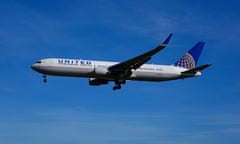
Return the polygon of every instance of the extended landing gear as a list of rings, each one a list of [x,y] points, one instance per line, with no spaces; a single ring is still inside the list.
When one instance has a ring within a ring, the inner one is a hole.
[[[47,83],[47,76],[45,75],[43,75],[43,82],[46,83]]]
[[[122,81],[115,81],[115,86],[113,88],[114,91],[120,89],[121,89],[121,84],[125,84],[127,82],[124,80],[120,80]]]
[[[116,84],[113,88],[114,91],[120,89],[121,89],[121,84]]]

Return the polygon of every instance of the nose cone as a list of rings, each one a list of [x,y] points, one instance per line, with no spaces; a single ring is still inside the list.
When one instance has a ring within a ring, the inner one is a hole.
[[[39,65],[35,63],[35,64],[32,65],[31,68],[36,71],[38,70],[39,66]]]

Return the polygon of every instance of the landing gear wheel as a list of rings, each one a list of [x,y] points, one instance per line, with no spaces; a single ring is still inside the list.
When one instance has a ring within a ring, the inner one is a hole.
[[[115,81],[115,86],[113,88],[114,91],[120,89],[121,89],[121,82],[117,81]]]
[[[47,83],[47,76],[45,75],[43,75],[43,82],[46,83]]]
[[[114,91],[118,89],[114,86],[113,89]]]
[[[113,89],[114,91],[120,89],[121,89],[121,85],[117,85],[113,87]]]

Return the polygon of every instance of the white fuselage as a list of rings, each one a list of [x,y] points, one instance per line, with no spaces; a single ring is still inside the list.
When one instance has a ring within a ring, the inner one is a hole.
[[[116,77],[108,74],[108,68],[113,65],[117,64],[119,62],[99,61],[85,60],[77,59],[73,59],[53,58],[49,58],[47,59],[43,59],[39,61],[32,65],[32,68],[37,71],[45,75],[67,76],[80,77],[94,78],[105,79],[111,81],[115,81]],[[182,72],[188,70],[186,69],[181,67],[177,67],[172,65],[158,65],[148,64],[144,64],[136,70],[132,70],[130,76],[124,79],[124,80],[128,80],[151,81],[162,81],[178,79],[183,78],[182,76]],[[192,77],[201,75],[201,73],[199,72],[189,77]]]

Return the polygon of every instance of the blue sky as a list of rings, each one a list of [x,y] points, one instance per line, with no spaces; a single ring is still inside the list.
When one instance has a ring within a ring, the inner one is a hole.
[[[113,144],[131,143],[136,144],[157,144],[161,143],[168,144],[223,144],[227,143],[234,144],[240,142],[240,83],[238,58],[240,57],[239,40],[240,30],[239,26],[240,20],[239,2],[234,0],[224,1],[210,0],[212,1],[168,0],[159,1],[149,0],[130,1],[104,0],[82,1],[72,0],[68,1],[60,0],[44,1],[17,1],[9,0],[0,2],[0,46],[1,50],[0,57],[1,72],[0,97],[0,143],[9,144],[55,144],[71,143],[100,144],[98,143]],[[51,57],[81,58],[86,59],[121,61],[125,60],[155,47],[171,32],[174,34],[169,46],[154,57],[149,63],[164,64],[172,64],[198,41],[205,41],[206,45],[198,64],[213,63],[212,67],[203,72],[202,77],[191,79],[159,83],[129,82],[119,91],[113,92],[112,88],[113,84],[97,87],[88,86],[88,79],[76,78],[48,77],[48,84],[42,84],[42,76],[30,69],[31,64],[42,58]]]

